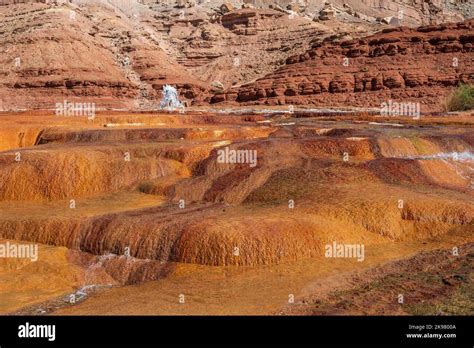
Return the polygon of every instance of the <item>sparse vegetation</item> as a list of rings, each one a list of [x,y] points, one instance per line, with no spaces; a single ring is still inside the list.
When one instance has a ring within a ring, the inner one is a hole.
[[[470,110],[474,109],[474,85],[461,84],[457,89],[452,92],[447,99],[446,106],[446,111],[463,111]]]

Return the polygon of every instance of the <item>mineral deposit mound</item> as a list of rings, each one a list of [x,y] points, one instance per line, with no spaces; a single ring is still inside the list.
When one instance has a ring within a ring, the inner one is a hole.
[[[474,119],[472,111],[447,112],[447,97],[461,86],[466,90],[474,83],[474,25],[472,4],[454,0],[445,5],[407,0],[379,1],[239,1],[20,1],[0,0],[0,314],[398,314],[474,314],[473,294],[474,203]],[[406,293],[406,302],[397,302],[398,293]]]

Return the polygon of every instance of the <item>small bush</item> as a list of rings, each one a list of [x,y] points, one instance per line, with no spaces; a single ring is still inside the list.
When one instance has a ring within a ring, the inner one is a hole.
[[[461,84],[451,93],[447,99],[446,106],[447,111],[462,111],[474,109],[474,85]]]

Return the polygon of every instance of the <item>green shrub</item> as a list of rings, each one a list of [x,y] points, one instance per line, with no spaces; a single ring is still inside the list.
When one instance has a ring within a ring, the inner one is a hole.
[[[446,106],[447,111],[461,111],[474,109],[474,85],[461,84],[451,93],[447,99]]]

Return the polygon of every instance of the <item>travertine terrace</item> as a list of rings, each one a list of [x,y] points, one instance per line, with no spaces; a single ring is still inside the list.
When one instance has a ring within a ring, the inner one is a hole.
[[[474,180],[474,116],[472,111],[447,111],[447,98],[458,86],[474,84],[474,28],[472,5],[461,0],[437,1],[390,0],[386,1],[253,1],[122,1],[118,0],[28,1],[0,0],[0,314],[87,314],[110,315],[129,314],[362,315],[473,314]],[[31,259],[5,256],[5,246],[20,245],[39,247]],[[177,108],[161,102],[166,90],[180,100]],[[406,301],[396,301],[401,291]]]
[[[59,248],[79,275],[62,286],[63,292],[82,286],[104,286],[106,292],[127,284],[153,280],[167,284],[167,279],[178,276],[180,267],[208,267],[211,275],[217,269],[240,269],[243,273],[283,266],[297,273],[302,263],[321,264],[325,270],[332,262],[324,257],[325,245],[332,243],[364,243],[370,265],[381,255],[370,253],[398,245],[399,251],[388,258],[393,259],[439,245],[448,246],[458,245],[462,253],[465,244],[472,242],[473,194],[472,154],[474,141],[471,116],[467,114],[447,118],[425,116],[419,120],[387,119],[369,115],[321,116],[297,110],[293,114],[280,112],[239,115],[210,114],[196,111],[185,114],[100,114],[93,120],[24,113],[2,115],[2,136],[0,204],[0,237],[7,240],[35,242],[45,246],[44,255]],[[243,163],[219,163],[217,151],[224,148],[257,150],[256,166]],[[2,267],[2,273],[29,272],[20,265]],[[42,295],[39,302],[50,301],[55,297]],[[270,273],[267,280],[257,280],[250,288],[273,278]],[[46,276],[48,269],[40,269],[37,276]]]

